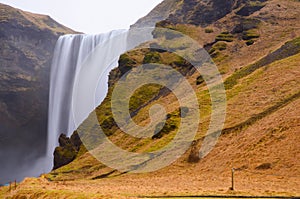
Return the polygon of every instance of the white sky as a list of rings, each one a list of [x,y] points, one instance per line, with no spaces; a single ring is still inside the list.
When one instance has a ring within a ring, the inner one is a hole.
[[[96,34],[97,33],[107,32],[111,30],[120,29],[126,29],[140,18],[149,13],[158,4],[163,0],[74,0],[4,0],[0,0],[0,3],[4,3],[23,10],[41,14],[46,14],[48,15],[60,23],[74,30],[86,33]]]

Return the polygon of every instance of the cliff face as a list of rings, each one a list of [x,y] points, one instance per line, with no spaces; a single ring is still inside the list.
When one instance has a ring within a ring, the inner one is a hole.
[[[26,165],[26,160],[30,161],[44,154],[46,149],[47,133],[47,119],[49,75],[52,56],[56,41],[60,35],[67,33],[75,32],[59,24],[47,16],[34,14],[22,11],[3,4],[0,4],[0,83],[0,159],[6,161],[1,161],[1,167],[0,176],[2,177],[1,182],[6,182],[5,174],[10,173],[17,168],[19,164]]]

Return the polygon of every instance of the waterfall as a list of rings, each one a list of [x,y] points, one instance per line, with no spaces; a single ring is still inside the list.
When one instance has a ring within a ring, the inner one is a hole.
[[[121,54],[146,41],[152,39],[151,33],[154,28],[144,28],[136,30],[118,30],[103,34],[93,35],[77,34],[79,35],[67,35],[61,36],[58,40],[55,48],[51,70],[50,81],[49,107],[48,128],[48,137],[47,156],[44,161],[44,170],[52,170],[53,153],[55,148],[58,144],[58,138],[61,133],[70,136],[73,132],[102,101],[106,95],[108,87],[108,75],[111,70],[118,66],[118,59]],[[86,85],[76,85],[78,76],[90,79]],[[73,97],[76,92],[82,92],[78,94],[82,96],[79,101],[75,102]],[[74,117],[74,106],[76,106],[76,117]],[[96,60],[90,61],[90,57],[96,58]]]

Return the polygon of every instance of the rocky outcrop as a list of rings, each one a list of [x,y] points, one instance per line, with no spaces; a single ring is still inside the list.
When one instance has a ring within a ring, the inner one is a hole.
[[[177,8],[176,12],[171,13],[169,17],[165,19],[173,24],[178,24],[182,23],[186,24],[190,24],[204,27],[222,18],[233,11],[233,10],[237,10],[236,14],[243,16],[248,16],[259,10],[265,6],[264,2],[267,0],[254,1],[254,0],[206,0],[207,1],[199,0],[183,0],[182,5]]]
[[[69,139],[65,134],[61,134],[59,138],[59,147],[56,147],[55,151],[54,152],[54,163],[53,170],[54,170],[67,164],[73,161],[76,157],[81,147],[82,143],[79,136],[77,132],[75,131]]]
[[[205,26],[223,17],[227,14],[231,12],[235,4],[235,0],[226,0],[228,1],[220,0],[211,0],[207,1],[193,0],[184,0],[181,9],[177,10],[175,13],[170,15],[168,19],[170,21],[173,23],[186,23],[194,25],[198,25]]]
[[[133,28],[153,27],[154,27],[157,22],[164,20],[179,7],[182,1],[183,0],[164,0],[157,6],[148,14],[144,17],[140,19],[134,24],[130,27]]]
[[[257,11],[258,11],[264,7],[265,6],[264,2],[267,0],[261,0],[259,1],[252,2],[250,1],[244,3],[246,4],[242,6],[236,13],[238,15],[244,16],[248,16],[252,14]]]

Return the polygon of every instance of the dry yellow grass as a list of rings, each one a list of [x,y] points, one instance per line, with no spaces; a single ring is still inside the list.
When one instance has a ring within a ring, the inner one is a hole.
[[[112,173],[109,177],[96,180],[90,179],[113,170],[104,166],[87,153],[72,163],[53,172],[52,174],[57,173],[57,181],[49,182],[44,179],[28,179],[21,183],[16,191],[12,192],[11,195],[32,195],[39,193],[47,199],[58,193],[61,198],[83,197],[94,198],[121,198],[136,197],[142,195],[193,195],[214,194],[267,195],[300,196],[300,150],[298,146],[300,138],[300,119],[299,115],[300,99],[295,98],[251,125],[239,131],[221,136],[216,146],[209,155],[195,164],[187,163],[186,158],[190,154],[186,154],[169,167],[152,173],[140,174],[121,174],[117,172]],[[247,78],[241,80],[238,85],[228,92],[235,94],[228,100],[228,116],[232,122],[227,123],[227,126],[235,125],[289,97],[293,94],[299,92],[299,64],[300,54],[274,63],[255,72]],[[235,173],[235,192],[227,191],[231,185],[231,171],[233,167],[238,169]],[[131,141],[127,137],[127,141],[113,137],[112,139],[122,146],[128,146]],[[269,164],[271,168],[261,169],[256,168],[263,164]],[[259,108],[253,108],[253,103],[259,103]],[[167,95],[166,99],[172,100]],[[84,171],[85,167],[90,168]],[[245,100],[238,103],[239,100]]]

